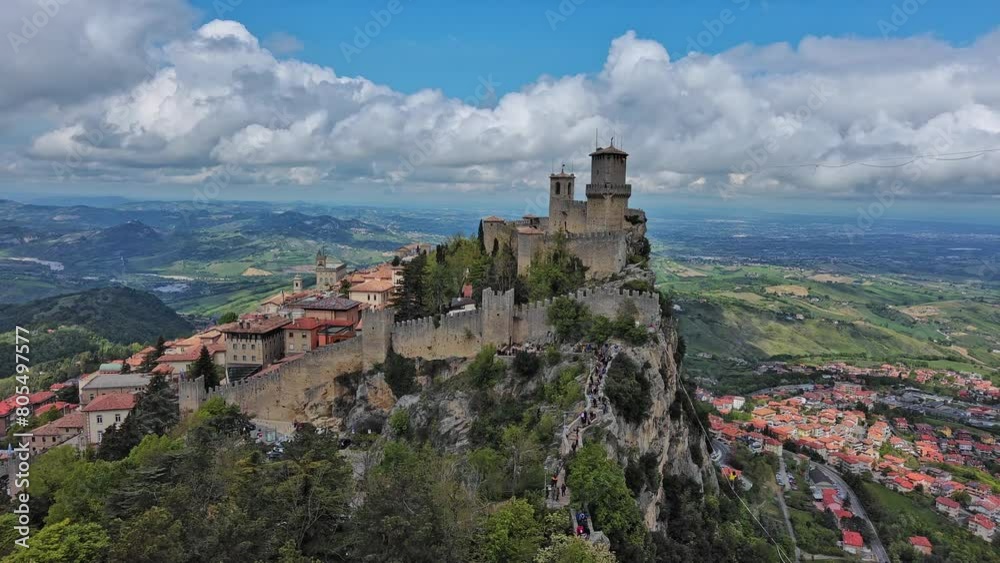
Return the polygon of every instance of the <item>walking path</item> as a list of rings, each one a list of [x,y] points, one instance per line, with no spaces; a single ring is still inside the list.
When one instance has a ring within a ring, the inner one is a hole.
[[[568,508],[572,492],[566,486],[566,459],[579,448],[583,446],[584,433],[603,417],[609,407],[604,390],[608,368],[621,350],[621,346],[616,344],[593,348],[596,358],[586,379],[585,388],[585,405],[583,411],[564,427],[560,444],[558,469],[556,473],[557,478],[554,484],[556,491],[548,496],[546,502],[548,507],[554,509]],[[587,517],[586,521],[590,542],[606,542],[607,538],[602,532],[593,530],[592,518]],[[570,507],[571,522],[574,532],[578,525],[575,511]],[[590,351],[592,345],[586,345],[586,350]]]

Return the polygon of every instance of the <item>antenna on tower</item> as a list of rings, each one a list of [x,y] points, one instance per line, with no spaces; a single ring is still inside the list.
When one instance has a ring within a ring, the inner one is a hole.
[[[599,129],[595,128],[595,150],[600,148],[599,143]]]

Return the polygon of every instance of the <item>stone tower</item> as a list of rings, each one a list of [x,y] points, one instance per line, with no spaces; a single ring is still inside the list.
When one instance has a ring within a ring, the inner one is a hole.
[[[362,312],[362,345],[363,367],[367,370],[372,369],[375,365],[383,363],[386,359],[391,343],[391,337],[395,321],[395,311],[390,308],[380,310],[366,309]]]
[[[317,251],[316,260],[316,264],[315,264],[317,268],[326,267],[327,260],[327,256],[325,254],[322,248]]]
[[[564,165],[559,173],[550,174],[549,224],[549,228],[553,230],[567,230],[566,217],[568,210],[574,199],[575,181],[575,174],[566,174]]]
[[[298,293],[303,291],[303,280],[300,274],[296,274],[293,279],[293,293]]]
[[[591,170],[591,182],[586,186],[587,208],[587,232],[613,232],[625,230],[625,216],[631,192],[631,185],[626,183],[626,161],[628,154],[612,145],[607,147],[599,148],[589,155],[592,159]]]
[[[482,295],[481,332],[483,345],[492,345],[499,346],[508,345],[512,342],[513,334],[514,289],[503,292],[496,292],[490,288],[485,288]]]

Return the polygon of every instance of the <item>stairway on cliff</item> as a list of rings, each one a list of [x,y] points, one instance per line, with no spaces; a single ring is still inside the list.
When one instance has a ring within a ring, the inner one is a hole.
[[[598,424],[604,416],[601,406],[605,402],[604,390],[608,368],[623,348],[619,344],[595,346],[594,360],[586,378],[584,409],[587,414],[595,413],[588,423],[584,424],[583,414],[575,417],[573,421],[564,428],[561,439],[559,467],[555,486],[558,492],[565,482],[567,458],[575,451],[574,442],[577,449],[582,447],[585,432]],[[556,499],[546,498],[547,507],[554,509],[569,507],[572,491],[567,487],[566,494],[555,493]],[[589,541],[596,543],[609,543],[608,538],[604,533],[593,528],[593,518],[586,518]],[[576,514],[571,506],[569,510],[571,526],[575,533],[578,525]],[[590,393],[592,382],[597,381],[595,394]],[[602,350],[607,350],[602,360]]]

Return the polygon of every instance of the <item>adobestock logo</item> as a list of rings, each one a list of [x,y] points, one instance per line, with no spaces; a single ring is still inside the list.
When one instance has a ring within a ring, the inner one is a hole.
[[[394,17],[402,12],[404,8],[400,0],[390,0],[383,9],[370,11],[371,18],[362,26],[354,27],[355,34],[351,43],[341,42],[340,46],[341,52],[345,60],[350,63],[354,57],[361,54],[384,29],[390,25]]]

